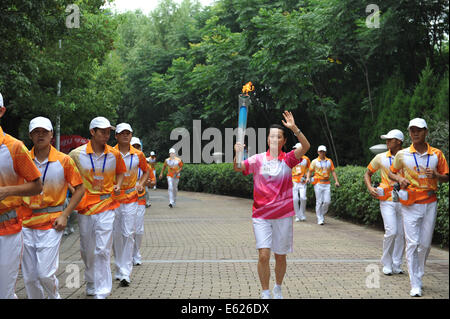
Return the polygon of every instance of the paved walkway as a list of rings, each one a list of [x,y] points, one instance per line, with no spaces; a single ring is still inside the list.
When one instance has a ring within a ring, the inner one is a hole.
[[[145,221],[145,234],[141,250],[144,264],[134,267],[130,287],[119,287],[118,281],[114,281],[111,298],[150,298],[154,299],[189,298],[221,299],[260,298],[260,286],[257,271],[257,254],[251,222],[251,200],[224,196],[180,191],[176,208],[168,208],[167,189],[151,191],[152,205],[147,211]],[[407,274],[390,276],[382,275],[380,260],[383,232],[329,217],[325,219],[325,226],[315,224],[315,214],[307,212],[307,221],[294,223],[294,252],[288,255],[288,267],[283,286],[284,298],[354,298],[358,299],[391,298],[409,298],[409,279]],[[78,299],[91,298],[85,296],[84,269],[79,250],[79,233],[77,227],[75,233],[63,238],[58,275],[61,297]],[[433,247],[429,256],[424,279],[423,298],[449,299],[449,251]],[[20,274],[16,289],[19,298],[27,298]],[[271,289],[274,283],[273,262],[272,264]]]

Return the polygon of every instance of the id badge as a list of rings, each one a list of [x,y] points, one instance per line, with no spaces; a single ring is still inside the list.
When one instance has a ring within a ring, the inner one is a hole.
[[[326,169],[322,169],[322,175],[324,178],[328,178],[329,177],[328,170]]]
[[[426,188],[428,185],[428,179],[426,175],[419,175],[418,177],[419,187],[424,188]]]
[[[104,181],[104,177],[101,175],[94,175],[93,182],[93,190],[96,191],[101,191],[103,188]]]
[[[30,197],[30,207],[31,209],[35,209],[40,208],[44,199],[44,196],[42,191],[40,194]]]

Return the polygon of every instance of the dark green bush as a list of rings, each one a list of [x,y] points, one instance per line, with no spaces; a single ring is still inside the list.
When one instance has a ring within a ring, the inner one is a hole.
[[[379,201],[372,198],[366,189],[363,178],[366,167],[350,166],[337,167],[336,171],[341,187],[336,188],[332,179],[331,186],[332,202],[329,209],[329,214],[350,221],[367,225],[372,225],[382,228],[383,224],[379,206]],[[247,176],[234,172],[230,163],[220,164],[185,164],[182,173],[179,189],[189,191],[210,193],[249,198],[253,198],[253,180],[251,175]],[[439,184],[438,197],[438,213],[433,241],[444,246],[448,247],[449,241],[449,183]],[[307,195],[308,199],[307,207],[314,210],[315,204],[315,199],[313,187],[308,185]],[[165,177],[157,182],[159,188],[167,188],[167,182]],[[372,181],[380,181],[380,176],[378,172],[372,177]],[[157,175],[159,176],[162,166],[160,162],[156,167]]]

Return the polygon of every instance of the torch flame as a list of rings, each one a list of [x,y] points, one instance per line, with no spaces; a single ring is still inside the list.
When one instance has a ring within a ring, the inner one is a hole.
[[[254,85],[253,87],[252,82],[248,82],[248,83],[244,85],[242,89],[242,93],[247,94],[252,91],[254,90]]]

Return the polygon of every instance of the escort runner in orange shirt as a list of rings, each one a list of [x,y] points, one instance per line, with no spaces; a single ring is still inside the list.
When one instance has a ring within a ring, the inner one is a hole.
[[[314,172],[314,180],[313,182],[316,200],[316,212],[317,220],[319,225],[324,225],[324,216],[327,212],[329,206],[331,202],[330,177],[330,172],[333,176],[335,181],[335,186],[339,187],[340,185],[338,181],[333,162],[330,158],[326,157],[326,153],[327,149],[323,144],[318,147],[318,158],[314,159],[311,163],[310,167],[308,171],[307,178],[306,182],[309,183],[311,179],[310,178],[311,172]]]
[[[307,191],[307,187],[306,178],[307,172],[310,166],[310,159],[304,155],[301,159],[300,163],[292,169],[293,195],[294,209],[296,217],[295,220],[296,222],[301,221],[305,221],[306,219],[305,213],[307,201],[307,197],[306,193]],[[293,148],[294,149],[301,147],[301,143],[297,143]]]
[[[86,292],[88,296],[92,295],[99,299],[103,299],[110,295],[112,287],[112,278],[110,264],[110,255],[112,243],[112,234],[115,214],[114,210],[121,204],[113,199],[112,194],[119,195],[123,180],[126,167],[121,155],[117,150],[106,144],[110,136],[111,129],[115,129],[105,117],[96,117],[91,122],[89,127],[91,136],[90,142],[75,149],[69,154],[76,164],[81,174],[86,191],[84,196],[77,208],[78,212],[78,220],[80,231],[80,251],[85,267]]]
[[[59,257],[59,248],[63,232],[70,214],[84,195],[84,186],[78,170],[72,159],[67,155],[58,151],[50,144],[53,137],[53,128],[49,119],[44,117],[36,117],[30,121],[29,130],[30,137],[34,145],[31,151],[31,155],[42,176],[43,191],[38,195],[23,198],[23,206],[19,209],[23,218],[23,226],[24,245],[22,269],[26,291],[29,299],[44,299],[46,295],[50,299],[60,299],[56,273],[58,269]],[[64,204],[69,183],[76,189],[68,205],[64,210]]]
[[[383,220],[385,232],[384,236],[381,262],[383,265],[383,273],[386,275],[399,274],[403,274],[401,267],[403,258],[405,242],[404,238],[403,223],[401,212],[401,206],[396,195],[396,193],[393,189],[395,182],[389,178],[389,171],[395,155],[401,150],[404,137],[403,133],[397,129],[389,131],[387,135],[380,135],[381,139],[385,139],[388,150],[375,156],[370,163],[364,176],[364,180],[367,188],[372,196],[380,201],[380,209]],[[379,169],[381,172],[381,183],[377,188],[372,186],[371,176]]]
[[[114,198],[120,202],[120,206],[115,209],[115,216],[113,242],[113,248],[115,259],[116,272],[115,275],[116,280],[120,280],[120,286],[129,286],[131,281],[130,279],[133,266],[133,255],[135,232],[137,211],[138,207],[138,192],[142,193],[144,189],[144,184],[149,174],[147,162],[144,154],[130,145],[133,130],[128,123],[121,123],[116,126],[116,132],[115,136],[118,143],[114,148],[119,151],[125,163],[127,170],[125,173],[120,195]],[[143,173],[138,181],[138,172],[139,168]]]
[[[22,205],[22,200],[21,196],[29,196],[38,194],[42,191],[41,174],[34,164],[29,152],[22,142],[3,132],[1,125],[0,127],[0,253],[0,299],[12,299],[17,298],[14,290],[20,267],[23,243],[23,236],[21,232],[22,226],[22,219],[17,209]],[[0,118],[2,118],[6,111],[3,100],[3,96],[0,93]]]
[[[399,199],[401,206],[406,243],[406,256],[411,287],[410,296],[422,297],[422,278],[424,274],[426,261],[431,248],[431,244],[437,213],[437,198],[436,194],[438,182],[449,182],[449,168],[442,151],[429,145],[426,141],[428,130],[426,121],[420,117],[410,120],[408,128],[412,142],[411,146],[398,152],[395,157],[390,169],[389,177],[400,184]]]
[[[143,174],[140,168],[138,168],[138,183],[144,186],[142,192],[138,193],[138,206],[136,218],[136,227],[134,240],[133,259],[133,265],[141,265],[142,261],[141,258],[140,249],[144,232],[144,217],[146,209],[146,190],[147,186],[151,187],[156,184],[156,179],[154,175],[150,165],[148,164],[149,177],[144,182],[144,184],[141,184],[141,178]],[[142,151],[142,144],[139,138],[133,136],[130,143],[135,149]]]
[[[176,156],[176,152],[174,148],[170,148],[169,151],[169,157],[164,162],[164,164],[160,174],[159,179],[162,179],[166,167],[168,167],[167,179],[168,183],[169,207],[172,208],[176,205],[176,200],[178,189],[178,185],[181,171],[183,167],[183,163],[181,159]]]

